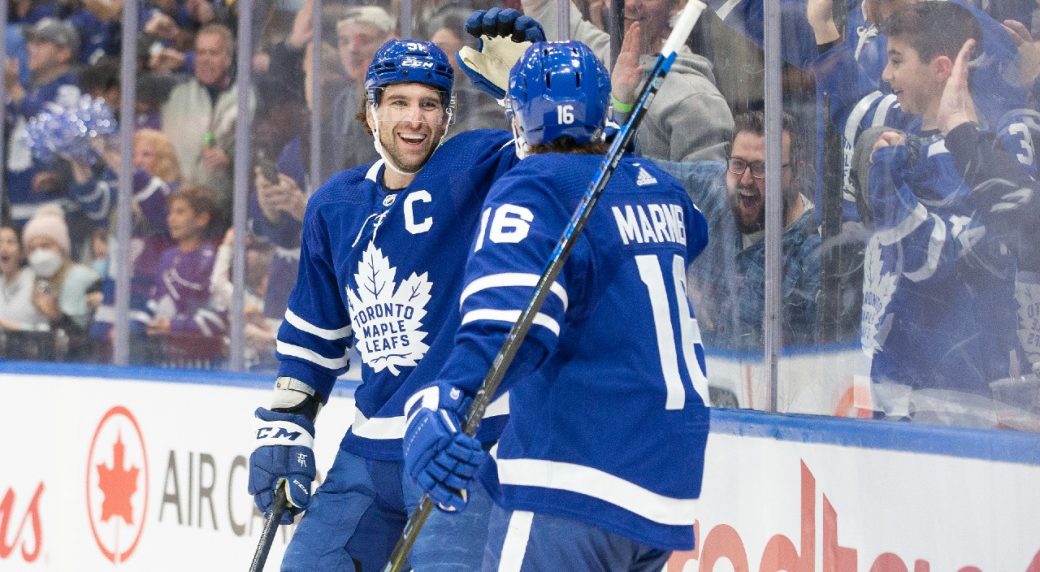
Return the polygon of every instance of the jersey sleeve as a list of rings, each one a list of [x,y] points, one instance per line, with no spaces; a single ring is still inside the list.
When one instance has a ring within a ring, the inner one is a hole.
[[[69,194],[79,205],[85,215],[93,222],[102,227],[108,226],[110,216],[117,206],[118,194],[118,183],[115,173],[106,167],[102,173],[80,184],[72,184],[69,189]],[[153,228],[162,231],[166,231],[166,199],[171,191],[170,185],[158,177],[153,176],[140,169],[136,169],[132,181],[133,202],[139,207],[141,215]]]
[[[328,398],[336,378],[345,372],[349,364],[349,355],[353,342],[353,335],[349,317],[340,292],[333,262],[333,253],[327,222],[322,215],[323,198],[329,194],[319,192],[308,205],[304,220],[300,262],[296,284],[290,296],[284,319],[279,329],[276,344],[276,354],[280,362],[279,375],[299,379],[314,388],[324,401]]]
[[[114,207],[116,198],[117,188],[116,176],[111,170],[106,168],[101,174],[94,176],[82,183],[73,183],[69,188],[69,194],[79,206],[83,214],[95,224],[103,227],[107,225],[109,215]]]
[[[873,165],[870,175],[870,199],[874,220],[874,234],[872,238],[889,258],[902,260],[899,266],[902,276],[913,282],[941,280],[950,275],[965,243],[958,239],[970,222],[967,209],[956,209],[952,201],[943,208],[929,208],[919,200],[912,185],[921,181],[912,181],[907,164],[910,152],[905,144],[878,149],[873,155]],[[951,201],[961,200],[950,196]]]
[[[513,326],[529,303],[559,239],[570,218],[570,212],[544,179],[534,178],[527,169],[527,177],[522,173],[511,174],[501,179],[492,190],[482,210],[482,223],[466,266],[463,292],[460,296],[461,324],[456,336],[456,346],[442,371],[440,379],[474,394]],[[579,244],[550,288],[499,390],[500,395],[515,381],[534,369],[554,350],[565,324],[569,301],[575,297],[572,283],[582,263]]]

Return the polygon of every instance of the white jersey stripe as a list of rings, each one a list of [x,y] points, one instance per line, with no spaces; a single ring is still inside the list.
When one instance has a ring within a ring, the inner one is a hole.
[[[461,323],[464,324],[479,320],[486,320],[506,322],[512,324],[518,320],[521,314],[520,310],[496,310],[485,309],[481,310],[474,310],[466,313],[463,317]],[[559,337],[560,327],[557,321],[545,314],[539,313],[535,317],[533,323],[545,327]]]
[[[509,396],[508,391],[491,402],[485,410],[484,419],[498,416],[509,415]]]
[[[525,273],[501,273],[485,276],[477,279],[468,284],[460,296],[460,307],[470,295],[489,288],[522,286],[527,287],[534,287],[540,278],[539,274]],[[558,297],[563,304],[563,309],[566,310],[569,304],[567,292],[557,281],[550,286],[550,291]]]
[[[520,572],[528,543],[532,526],[534,513],[527,511],[513,511],[510,517],[500,556],[498,572]]]
[[[339,340],[348,336],[352,333],[352,329],[350,325],[345,326],[334,330],[322,328],[314,325],[306,321],[294,313],[291,309],[287,309],[285,315],[285,320],[294,327],[299,330],[316,336],[326,340],[333,341]]]
[[[369,439],[384,440],[403,439],[406,425],[404,416],[388,417],[375,417],[370,419],[364,416],[359,409],[355,409],[355,416],[354,421],[351,426],[351,431],[354,435]]]
[[[595,468],[569,463],[532,459],[497,459],[497,471],[501,485],[526,486],[573,492],[602,500],[657,523],[668,525],[691,525],[695,522],[696,499],[675,498],[655,493],[636,484]]]
[[[349,363],[349,348],[347,348],[342,357],[336,358],[327,358],[309,349],[296,345],[285,342],[281,340],[277,340],[276,345],[277,352],[283,355],[299,358],[310,362],[325,368],[335,370],[347,367]]]
[[[138,193],[132,198],[135,203],[140,203],[146,200],[156,193],[163,189],[166,185],[157,177],[153,177],[142,191]]]
[[[360,409],[354,408],[354,422],[350,427],[350,432],[359,437],[378,440],[405,439],[405,429],[408,425],[407,419],[402,415],[395,417],[374,417],[370,419],[363,414]],[[510,394],[506,393],[491,402],[484,414],[485,419],[510,414]]]
[[[946,224],[937,216],[933,214],[931,217],[935,220],[935,224],[930,235],[926,262],[916,270],[905,273],[906,278],[915,282],[919,282],[928,279],[935,273],[938,268],[943,247],[946,241],[947,235],[947,231]]]
[[[922,224],[927,221],[930,215],[924,205],[918,204],[911,213],[910,213],[896,225],[886,230],[877,231],[875,235],[882,246],[889,246],[901,240],[910,234]]]
[[[408,421],[404,415],[395,417],[379,417],[367,418],[360,410],[355,408],[355,415],[351,430],[354,435],[363,438],[377,440],[386,440],[403,439]],[[509,414],[508,392],[491,402],[485,411],[484,419]],[[409,398],[409,404],[420,395],[422,391]]]

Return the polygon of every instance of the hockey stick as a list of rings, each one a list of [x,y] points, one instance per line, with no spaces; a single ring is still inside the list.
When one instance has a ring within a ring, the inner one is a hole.
[[[282,515],[287,507],[287,500],[284,486],[279,486],[274,497],[270,510],[264,521],[264,525],[260,539],[250,567],[248,572],[262,572],[272,545],[275,533],[279,525]]]
[[[466,415],[463,432],[471,436],[475,435],[484,414],[550,290],[589,219],[595,205],[617,167],[637,128],[674,62],[679,49],[685,42],[706,6],[701,0],[688,0],[660,53],[629,118],[615,137],[594,177],[552,253],[547,267],[536,284],[534,295],[513,326],[488,371]],[[406,559],[422,527],[432,511],[434,504],[428,495],[423,495],[418,506],[408,520],[383,572],[398,572],[402,570]]]

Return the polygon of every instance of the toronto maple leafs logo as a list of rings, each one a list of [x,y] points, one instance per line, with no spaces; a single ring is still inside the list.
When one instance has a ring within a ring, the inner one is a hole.
[[[872,357],[883,345],[891,327],[892,314],[887,310],[896,287],[897,275],[893,273],[884,271],[881,256],[881,245],[878,237],[872,237],[868,242],[864,255],[864,285],[861,339],[862,349]]]
[[[1034,363],[1040,362],[1040,276],[1035,273],[1020,271],[1016,277],[1015,284],[1015,298],[1017,303],[1018,323],[1018,336],[1029,362]]]
[[[433,285],[427,279],[427,272],[420,275],[414,273],[399,284],[395,282],[397,270],[373,243],[369,244],[354,276],[357,292],[348,287],[349,310],[357,342],[356,346],[364,363],[378,373],[386,369],[394,375],[400,375],[400,367],[414,367],[430,348],[424,341],[427,335],[422,329],[422,320],[426,313],[425,308]]]

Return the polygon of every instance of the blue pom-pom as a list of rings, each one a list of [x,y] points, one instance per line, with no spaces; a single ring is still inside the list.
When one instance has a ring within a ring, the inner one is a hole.
[[[49,162],[58,157],[66,158],[93,165],[99,158],[91,143],[92,139],[110,136],[118,130],[118,125],[114,115],[104,100],[83,95],[69,107],[50,102],[43,111],[30,119],[26,132],[27,142],[34,157],[41,162]]]

